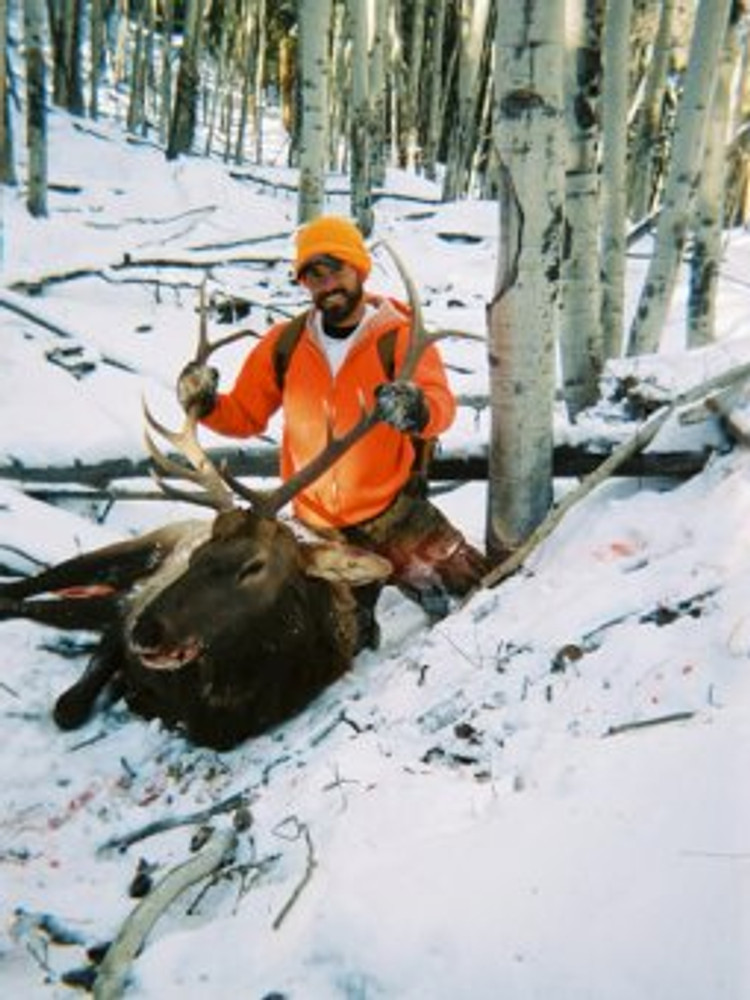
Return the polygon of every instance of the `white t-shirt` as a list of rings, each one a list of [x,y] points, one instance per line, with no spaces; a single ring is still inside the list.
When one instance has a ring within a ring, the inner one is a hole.
[[[367,304],[361,321],[350,335],[344,338],[338,338],[327,335],[323,327],[322,314],[316,310],[313,318],[312,327],[320,345],[326,356],[334,378],[342,366],[346,356],[353,345],[359,338],[363,329],[370,319],[376,314],[377,310],[373,305]]]

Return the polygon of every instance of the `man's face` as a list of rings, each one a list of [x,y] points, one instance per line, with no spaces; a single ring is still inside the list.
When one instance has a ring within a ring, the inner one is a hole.
[[[352,266],[331,256],[319,256],[308,264],[299,276],[299,280],[309,291],[315,305],[323,315],[324,322],[336,326],[359,322],[363,305],[363,285],[358,273]]]

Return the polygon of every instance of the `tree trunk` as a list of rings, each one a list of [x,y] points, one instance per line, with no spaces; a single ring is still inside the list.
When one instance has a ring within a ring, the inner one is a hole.
[[[386,113],[387,105],[386,92],[386,45],[388,29],[388,0],[373,0],[372,36],[370,44],[369,75],[370,110],[370,138],[369,145],[371,186],[384,186],[387,155],[386,144]]]
[[[732,81],[737,65],[739,50],[736,30],[733,26],[727,31],[706,129],[703,161],[697,194],[690,268],[687,325],[687,341],[690,348],[708,345],[714,338],[717,288],[723,240],[726,157],[729,135]]]
[[[574,419],[580,411],[594,403],[598,396],[599,379],[603,366],[603,350],[600,319],[600,280],[599,235],[600,230],[599,169],[602,16],[603,0],[567,0],[566,92],[567,148],[565,180],[565,235],[562,265],[562,306],[560,344],[563,395],[570,418]]]
[[[624,324],[626,235],[627,227],[627,126],[629,63],[629,46],[632,0],[619,0],[606,6],[604,29],[603,57],[604,61],[602,105],[602,282],[601,317],[604,360],[619,356],[623,348]]]
[[[732,0],[701,0],[697,13],[682,96],[678,107],[672,149],[653,252],[630,333],[630,354],[650,353],[657,350],[675,286],[687,231],[691,207],[702,162],[707,110],[711,104],[717,65],[728,23]]]
[[[7,59],[8,29],[8,9],[7,0],[0,0],[0,184],[7,185],[15,185],[17,181],[14,162],[14,154],[10,106],[9,69]],[[0,217],[0,232],[2,229],[2,221]]]
[[[328,148],[327,157],[327,167],[343,172],[347,169],[349,144],[341,139],[350,136],[351,97],[350,46],[345,24],[346,18],[345,6],[333,2],[331,28],[328,40],[329,61],[327,135]]]
[[[254,101],[255,161],[260,164],[263,159],[264,134],[263,127],[265,104],[265,86],[267,39],[266,23],[267,19],[266,0],[258,0],[257,21],[257,47],[255,61],[255,72],[253,81]]]
[[[174,13],[173,0],[160,0],[162,15],[161,62],[161,71],[159,89],[159,133],[161,144],[166,144],[168,140],[171,117],[172,97],[172,45],[171,41],[174,24]]]
[[[351,67],[352,81],[351,135],[350,142],[351,214],[364,234],[369,235],[373,227],[373,217],[370,172],[371,159],[369,146],[371,122],[368,77],[368,39],[369,35],[368,6],[356,0],[350,0],[349,11],[352,39]]]
[[[413,170],[418,165],[419,153],[419,118],[425,26],[425,0],[411,0],[411,31],[404,108],[405,112],[406,166]]]
[[[104,55],[104,37],[103,0],[91,0],[89,15],[90,76],[89,81],[89,114],[92,119],[97,119],[99,114],[99,91]]]
[[[454,200],[466,192],[468,168],[476,143],[476,129],[480,96],[480,72],[490,9],[490,0],[462,0],[459,66],[459,90],[457,114],[457,121],[452,130],[452,139],[448,153],[442,197],[444,201]],[[503,31],[498,10],[498,31]],[[551,0],[554,6],[558,0]],[[499,8],[505,6],[501,1]]]
[[[65,59],[66,101],[65,106],[72,114],[82,116],[85,112],[85,105],[83,87],[82,57],[83,21],[83,5],[82,0],[67,0],[65,18]]]
[[[305,223],[320,214],[324,205],[327,156],[327,127],[330,60],[329,42],[332,7],[331,0],[301,0],[299,7],[299,46],[301,109],[299,198],[298,203],[298,222]]]
[[[427,84],[429,96],[424,147],[424,167],[426,176],[434,181],[437,176],[437,162],[442,132],[442,115],[444,96],[443,57],[446,11],[446,0],[438,0],[432,7],[432,20],[430,36],[430,64]]]
[[[145,134],[146,115],[145,110],[147,68],[146,61],[147,57],[145,39],[145,27],[146,9],[143,5],[139,12],[135,29],[135,42],[131,62],[130,85],[130,93],[127,116],[127,130],[133,134]]]
[[[27,88],[27,138],[28,172],[27,207],[32,216],[42,217],[47,215],[47,128],[46,105],[46,81],[43,42],[43,12],[42,0],[24,0],[24,30],[26,50]]]
[[[499,0],[496,33],[496,65],[497,103],[496,140],[500,161],[500,239],[496,289],[489,313],[489,361],[491,404],[490,474],[487,537],[487,550],[497,559],[514,550],[544,518],[552,500],[552,414],[554,395],[554,334],[558,326],[563,184],[562,117],[562,74],[565,0],[529,0],[521,6],[512,0]]]
[[[171,122],[167,152],[167,158],[171,160],[191,150],[195,135],[198,95],[200,86],[200,75],[198,59],[201,42],[201,28],[202,0],[188,0],[185,12],[185,28],[178,72],[174,109]]]
[[[661,147],[662,118],[672,49],[672,37],[676,6],[676,0],[661,0],[661,13],[645,83],[643,104],[637,119],[637,126],[631,154],[630,209],[631,218],[636,222],[648,216],[652,210],[655,183],[654,179],[657,150]],[[608,17],[615,16],[612,4],[608,4]]]

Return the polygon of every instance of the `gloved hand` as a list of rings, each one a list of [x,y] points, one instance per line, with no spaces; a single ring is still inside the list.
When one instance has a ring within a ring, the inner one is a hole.
[[[177,387],[177,396],[185,412],[193,412],[199,419],[206,416],[215,408],[218,388],[219,374],[217,369],[197,362],[191,361],[184,367],[178,378]]]
[[[375,412],[384,421],[404,433],[419,432],[425,427],[429,419],[429,410],[422,391],[417,385],[408,381],[395,381],[378,385],[375,390],[376,405]]]

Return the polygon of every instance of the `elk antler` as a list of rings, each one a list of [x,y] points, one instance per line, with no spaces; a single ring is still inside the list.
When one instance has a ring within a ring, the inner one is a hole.
[[[189,462],[190,466],[183,465],[167,456],[156,444],[148,429],[144,433],[145,443],[155,466],[152,474],[160,489],[170,497],[210,507],[216,510],[230,510],[235,506],[233,495],[216,467],[199,443],[197,436],[197,419],[194,413],[187,413],[180,431],[169,430],[154,417],[144,402],[143,407],[145,419],[149,428],[171,443]],[[168,483],[165,477],[183,478],[201,485],[205,488],[201,491],[180,490]]]
[[[260,334],[248,328],[233,332],[212,342],[208,339],[208,311],[206,303],[206,278],[203,279],[199,291],[199,331],[195,355],[192,361],[198,364],[205,364],[209,357],[217,350],[231,343],[248,336],[253,336],[260,340]]]
[[[143,407],[147,428],[144,434],[146,446],[155,466],[152,473],[160,489],[170,497],[210,507],[217,510],[229,510],[235,506],[233,493],[214,464],[198,441],[197,432],[198,417],[194,411],[187,411],[182,427],[177,431],[170,430],[155,418],[144,402]],[[199,330],[195,354],[192,360],[198,364],[205,364],[213,352],[226,345],[248,335],[260,336],[250,329],[243,329],[211,342],[208,336],[208,311],[206,301],[206,278],[199,289]],[[189,466],[173,460],[158,447],[150,433],[149,429],[171,443],[189,462]],[[168,483],[166,477],[182,478],[200,485],[205,489],[189,491],[179,489]]]

